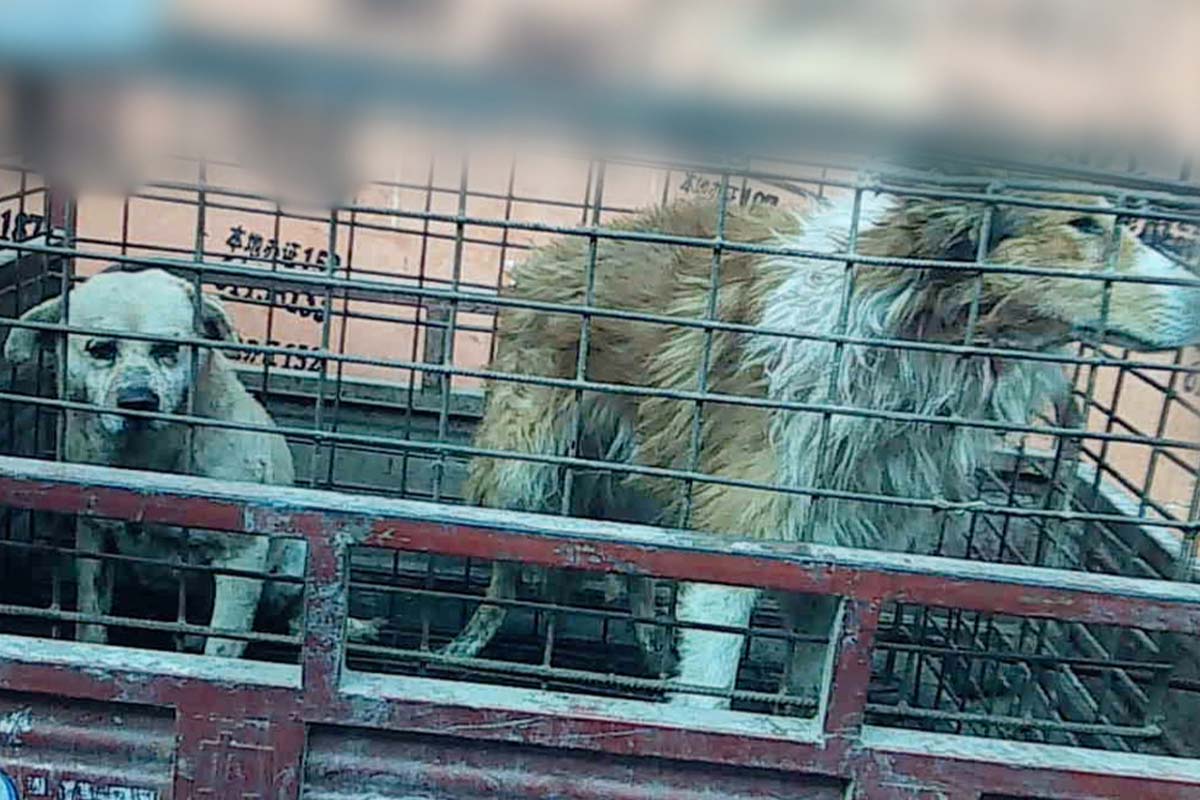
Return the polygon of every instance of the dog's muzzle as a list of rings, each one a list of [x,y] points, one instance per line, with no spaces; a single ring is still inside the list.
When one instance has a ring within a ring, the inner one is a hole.
[[[148,412],[157,412],[160,408],[161,402],[157,393],[152,389],[146,386],[126,386],[119,389],[115,399],[117,407],[122,410]]]

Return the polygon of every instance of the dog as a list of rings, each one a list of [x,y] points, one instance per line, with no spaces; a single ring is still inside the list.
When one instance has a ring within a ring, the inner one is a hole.
[[[910,197],[865,191],[803,214],[768,208],[728,208],[722,232],[726,241],[832,254],[849,252],[868,258],[934,259],[962,264],[918,269],[727,249],[720,258],[717,300],[711,308],[712,248],[609,239],[596,244],[594,284],[588,284],[589,245],[584,239],[562,240],[536,252],[515,270],[512,297],[547,303],[596,307],[753,326],[761,333],[653,323],[593,315],[585,358],[587,380],[695,393],[704,363],[706,390],[727,396],[1026,425],[1049,405],[1070,402],[1070,384],[1061,365],[1042,360],[872,345],[863,340],[882,339],[958,344],[971,344],[1052,354],[1079,340],[1145,350],[1173,349],[1200,337],[1200,293],[1190,272],[1140,242],[1091,196],[1043,196],[1043,200],[1084,210],[1063,210]],[[493,381],[474,444],[484,450],[573,456],[577,419],[584,434],[611,442],[630,464],[696,471],[736,485],[629,474],[623,481],[655,500],[659,523],[741,538],[928,552],[938,529],[929,507],[802,493],[806,489],[933,501],[970,499],[977,471],[999,444],[994,430],[881,416],[772,408],[746,403],[695,400],[586,391],[526,383]],[[499,311],[494,371],[573,380],[581,341],[580,315],[506,306]],[[740,634],[682,627],[677,637],[677,681],[668,701],[712,708],[728,707],[746,637]],[[465,497],[474,504],[521,511],[560,512],[565,469],[552,463],[477,456],[469,465]],[[759,590],[682,582],[675,611],[679,622],[746,628]],[[443,653],[462,659],[478,654],[500,628],[505,610],[486,601],[514,596],[517,569],[497,562],[485,599]],[[718,213],[714,204],[690,202],[653,209],[617,226],[635,233],[716,239]],[[790,630],[808,637],[828,636],[839,606],[836,598],[785,596],[779,599]],[[791,694],[816,699],[825,671],[825,645],[797,643],[785,669]],[[981,254],[988,263],[1094,274],[1112,270],[1139,283],[973,269]],[[746,482],[792,489],[784,492],[746,487]],[[699,431],[698,459],[692,460],[693,427]],[[647,605],[633,596],[635,617]],[[810,338],[841,334],[842,342]]]
[[[65,412],[65,459],[72,462],[194,475],[230,481],[291,485],[295,476],[292,455],[283,435],[265,430],[274,427],[270,416],[242,385],[228,359],[219,351],[176,342],[186,338],[238,342],[234,325],[219,300],[202,292],[198,298],[193,284],[159,269],[125,272],[108,269],[69,291],[68,324],[103,332],[68,335],[63,381],[66,399],[96,408]],[[80,551],[143,557],[167,563],[184,548],[189,549],[192,563],[245,572],[304,577],[305,549],[302,541],[81,518],[75,528]],[[213,578],[211,627],[226,632],[250,632],[260,604],[268,618],[284,619],[293,635],[301,631],[303,585],[264,580],[251,577],[217,574]],[[108,560],[83,557],[78,564],[77,610],[84,615],[111,614],[116,570]],[[62,335],[28,328],[13,328],[4,347],[5,358],[14,365],[32,361],[40,348],[49,347]],[[254,431],[189,425],[136,413],[187,414],[190,399],[195,416],[256,426]],[[209,636],[202,647],[205,655],[238,658],[245,652],[246,640]],[[57,296],[22,314],[21,321],[62,323],[63,299]],[[372,639],[378,622],[350,619],[347,627],[352,639]],[[103,624],[80,624],[79,640],[105,644],[108,631]],[[165,575],[135,562],[134,576],[147,584],[162,583]],[[129,333],[157,337],[154,341],[121,338]]]

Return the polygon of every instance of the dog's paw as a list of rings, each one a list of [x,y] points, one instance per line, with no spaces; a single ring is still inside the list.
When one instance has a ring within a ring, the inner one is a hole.
[[[247,642],[239,640],[208,637],[204,649],[205,656],[237,659],[242,657],[247,647]]]
[[[102,625],[95,625],[81,624],[77,626],[76,637],[78,641],[83,642],[97,644],[106,644],[108,640],[108,635],[107,628]]]
[[[386,622],[385,618],[377,617],[370,620],[354,618],[347,618],[347,637],[349,641],[369,643],[379,640]]]

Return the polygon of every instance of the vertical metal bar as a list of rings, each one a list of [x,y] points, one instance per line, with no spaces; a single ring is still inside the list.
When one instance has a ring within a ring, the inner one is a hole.
[[[275,243],[272,253],[270,270],[273,276],[280,270],[279,255],[281,247],[281,227],[282,209],[280,203],[275,203],[275,210],[273,216],[273,235]],[[267,314],[264,344],[269,345],[274,339],[273,333],[277,307],[279,296],[275,291],[271,291]],[[273,359],[270,354],[264,354],[262,361],[262,392],[265,400],[270,397],[269,381]]]
[[[436,167],[436,159],[431,155],[426,176],[424,210],[418,266],[417,284],[423,288],[426,284],[426,276],[430,223],[428,215],[431,211]],[[417,391],[424,391],[426,373],[422,371],[410,372],[405,401],[404,439],[412,438],[414,414]],[[419,298],[414,313],[414,333],[410,356],[410,361],[415,364],[418,360],[419,341],[422,334],[421,317],[423,313],[427,323],[431,318],[431,314],[423,299]],[[411,455],[406,449],[401,455],[400,490],[402,494],[409,494],[408,473]],[[423,332],[425,339],[424,357],[426,362],[430,361],[429,347],[432,335],[427,326]]]
[[[1105,255],[1105,270],[1110,273],[1115,271],[1120,253],[1121,231],[1122,216],[1114,216],[1112,230],[1108,238]],[[1086,421],[1089,410],[1095,407],[1095,393],[1099,368],[1094,363],[1087,366],[1086,386],[1083,399],[1083,413],[1079,423],[1081,434],[1086,432]],[[1100,329],[1097,338],[1102,340],[1107,327],[1112,295],[1112,281],[1107,279],[1103,283],[1100,314]],[[1065,488],[1058,507],[1063,510],[1068,510],[1074,501],[1075,481],[1070,481]],[[1061,459],[1064,449],[1068,444],[1060,438],[1056,452],[1056,459]],[[1118,207],[1124,207],[1128,199],[1122,194],[1116,200]],[[1070,474],[1076,474],[1078,463],[1069,465]],[[1097,476],[1101,473],[1104,464],[1097,464]],[[1086,548],[1088,537],[1084,537],[1084,544]],[[1058,471],[1056,463],[1056,475]]]
[[[981,296],[983,290],[984,274],[982,269],[975,271],[972,281],[973,289],[963,341],[964,346],[973,346],[975,342]],[[996,208],[992,202],[984,205],[973,261],[982,267],[987,261],[989,243]],[[937,683],[933,700],[933,707],[938,709],[946,690],[945,660],[937,671]],[[950,609],[946,625],[948,636],[956,636],[961,632],[962,610]],[[967,539],[968,550],[973,544],[975,531],[979,518],[978,513],[972,513]],[[917,686],[926,663],[926,655],[922,653],[917,656]],[[990,195],[998,194],[1004,187],[998,182],[992,182],[985,191]],[[939,535],[939,552],[948,521],[947,515],[942,514],[942,523]],[[921,607],[918,613],[925,616],[932,612],[928,607]],[[964,359],[980,358],[985,356],[963,355]],[[922,631],[926,626],[922,623]],[[969,551],[965,556],[970,557]]]
[[[848,259],[844,266],[842,295],[839,302],[839,311],[835,334],[839,336],[844,335],[847,327],[855,280],[855,263],[853,258],[856,254],[864,181],[859,180],[855,186],[847,244]],[[831,421],[831,412],[823,411],[816,455],[817,463],[813,474],[815,488],[824,489],[829,432]],[[839,340],[834,344],[827,387],[827,402],[836,403],[836,395],[845,343]],[[818,496],[810,496],[802,539],[811,540],[818,510],[823,499]]]
[[[123,198],[122,206],[121,229],[121,237],[120,254],[123,256],[128,254],[130,211],[130,198],[127,196]]]
[[[191,548],[184,547],[171,558],[175,566],[172,572],[176,582],[177,605],[176,614],[176,621],[180,623],[186,623],[187,619],[186,584],[187,572],[179,567],[183,563],[191,563]],[[185,635],[177,633],[172,636],[177,651],[183,652],[185,643]]]
[[[422,601],[419,604],[421,619],[421,630],[420,649],[424,652],[430,651],[431,621],[431,603]],[[436,575],[435,568],[435,555],[429,554],[424,557],[425,564],[424,587],[428,592],[434,588]],[[423,659],[420,663],[420,668],[422,675],[427,671],[428,665]],[[395,551],[393,564],[398,567],[399,551]],[[390,597],[395,597],[397,593],[389,593]]]
[[[1032,632],[1034,640],[1034,654],[1041,655],[1046,639],[1047,622],[1043,620],[1032,621],[1022,618],[1018,640],[1018,650],[1024,650],[1027,639]],[[1105,255],[1105,268],[1107,272],[1114,272],[1120,251],[1121,217],[1114,217],[1112,231],[1108,238]],[[1069,510],[1074,501],[1075,481],[1068,481],[1061,494],[1056,494],[1052,484],[1043,504],[1045,508],[1052,508],[1057,495],[1059,510]],[[1098,373],[1098,366],[1088,364],[1084,404],[1085,411],[1079,423],[1081,434],[1086,426],[1086,410],[1093,407]],[[1108,318],[1111,305],[1112,281],[1106,278],[1103,285],[1100,314],[1100,330],[1097,338],[1102,339],[1108,323]],[[1044,560],[1049,528],[1058,527],[1052,523],[1041,521],[1036,525],[1038,533],[1034,563],[1040,565]],[[1052,475],[1060,475],[1065,451],[1070,445],[1068,438],[1060,436],[1056,449]],[[1022,688],[1019,699],[1019,708],[1024,712],[1030,705],[1029,691],[1038,683],[1032,674]],[[1081,543],[1081,563],[1086,563],[1089,550],[1088,536]],[[1127,198],[1120,196],[1117,202],[1118,206],[1124,206]],[[1074,474],[1077,468],[1077,462],[1069,466],[1070,474]],[[1072,460],[1077,461],[1077,451]],[[1102,465],[1098,465],[1098,475]]]
[[[502,229],[497,276],[495,288],[497,294],[502,292],[506,275],[509,240],[511,229],[506,224]],[[514,199],[515,178],[517,167],[517,159],[514,153],[510,163],[505,199],[504,218],[506,223],[511,222]],[[495,312],[492,317],[491,336],[489,343],[489,364],[494,360],[496,351],[499,313]]]
[[[321,535],[307,536],[308,556],[305,578],[305,606],[304,635],[301,653],[302,674],[307,704],[315,710],[330,705],[337,694],[346,655],[345,623],[348,614],[349,564],[348,538],[337,524],[333,530],[325,530],[318,518],[313,517],[313,526]],[[269,525],[264,525],[262,533],[271,533]]]
[[[201,157],[197,166],[197,177],[198,181],[196,223],[193,233],[193,245],[192,262],[198,265],[203,264],[204,252],[204,241],[207,224],[207,161]],[[201,319],[203,306],[203,283],[201,269],[195,269],[189,276],[193,291],[193,313],[196,320]],[[185,425],[185,473],[192,473],[194,464],[194,423],[189,420]],[[189,366],[191,386],[198,386],[200,352],[193,347]],[[195,417],[195,391],[187,392],[186,405],[186,413],[189,418]]]
[[[339,358],[336,364],[335,391],[330,425],[333,432],[338,431],[340,413],[342,405],[345,361]],[[338,354],[344,356],[346,351],[351,305],[349,287],[342,290],[341,303],[341,323],[339,331]],[[347,237],[347,257],[344,267],[344,278],[348,280],[352,277],[354,250],[357,228],[357,210],[350,210],[349,229]],[[334,445],[328,461],[325,484],[327,488],[333,488],[336,458]],[[329,255],[329,263],[331,270],[338,256],[331,251]]]
[[[326,447],[329,446],[328,457],[333,461],[335,444],[328,442],[324,425],[324,413],[326,386],[328,381],[329,363],[327,357],[321,356],[316,401],[314,409],[314,444],[309,484],[315,488],[318,484],[317,477],[320,471],[320,461]],[[338,212],[336,208],[330,211],[327,249],[330,255],[325,266],[325,277],[324,294],[322,304],[323,314],[320,343],[320,347],[323,352],[328,352],[331,338],[331,330],[333,315],[333,284],[335,258],[331,257],[337,250]]]
[[[458,295],[461,289],[462,267],[465,232],[464,218],[467,211],[469,172],[469,156],[464,153],[461,158],[457,214],[452,271],[450,286],[451,298],[448,305],[448,318],[442,332],[442,345],[441,364],[444,368],[453,366],[455,355],[455,343],[459,302]],[[449,374],[443,372],[439,377],[439,410],[437,443],[447,442],[450,404],[453,380]],[[438,449],[434,465],[432,493],[432,500],[438,503],[442,498],[446,451]]]
[[[1174,578],[1181,581],[1195,581],[1197,552],[1197,531],[1194,525],[1200,517],[1200,480],[1194,479],[1187,517],[1190,526],[1184,529],[1182,537],[1180,556],[1177,562]]]
[[[1117,370],[1111,405],[1105,415],[1105,433],[1113,433],[1119,416],[1119,409],[1128,370],[1121,365]],[[1112,442],[1103,438],[1095,463],[1096,469],[1088,491],[1087,500],[1094,501],[1099,495]],[[1146,488],[1139,497],[1139,515],[1143,514],[1150,477],[1147,473]],[[1077,379],[1072,384],[1072,389],[1077,385],[1081,367],[1078,364],[1075,371]],[[1122,360],[1128,358],[1129,350],[1123,350]],[[1085,408],[1085,416],[1097,408]],[[1082,345],[1077,349],[1080,355],[1084,355],[1084,349]],[[1160,422],[1166,417],[1164,412]],[[1054,489],[1053,484],[1050,489]]]
[[[869,601],[844,599],[832,630],[830,679],[821,699],[820,716],[826,736],[857,738],[864,722],[871,672],[871,664],[882,604],[876,600]]]
[[[74,196],[63,196],[62,245],[64,249],[70,250],[74,248],[76,236],[77,216],[77,205]],[[76,266],[74,256],[61,260],[60,287],[62,302],[61,320],[69,325],[70,315],[70,295]],[[67,398],[66,383],[66,376],[69,370],[69,360],[68,334],[62,334],[57,341],[56,398]],[[66,431],[69,412],[64,409],[56,413],[55,448],[54,460],[63,462],[66,458]],[[72,545],[78,548],[78,534],[72,537]],[[42,365],[39,355],[39,376]],[[31,521],[37,515],[31,513]],[[51,198],[47,197],[47,202],[51,203]],[[40,416],[40,412],[35,411],[35,415]]]
[[[591,317],[587,312],[581,312],[580,317],[581,330],[576,362],[575,381],[584,381],[586,377],[590,345]],[[575,389],[572,410],[572,435],[568,443],[568,456],[573,457],[579,452],[584,427],[583,410],[583,393],[581,389]],[[589,165],[589,182],[594,169],[595,174],[594,189],[594,199],[591,209],[593,227],[598,227],[601,221],[602,201],[605,181],[606,163],[601,161]],[[584,305],[590,307],[595,302],[595,276],[598,253],[598,242],[595,235],[590,235],[588,242],[588,259],[586,267]],[[575,473],[573,468],[567,467],[562,470],[563,478],[560,508],[560,513],[568,516],[571,512]],[[585,201],[585,215],[587,210]]]
[[[65,323],[70,321],[70,296],[75,270],[75,260],[73,256],[62,260],[62,271],[60,277],[61,307],[61,318]],[[77,211],[76,202],[73,197],[63,197],[64,216],[62,248],[69,250],[74,248],[76,239]],[[56,389],[58,399],[67,397],[66,386],[66,375],[69,369],[68,360],[69,356],[68,335],[58,337]],[[55,460],[62,461],[65,457],[66,419],[68,411],[62,410],[57,413],[57,423],[55,453]]]
[[[1167,421],[1177,396],[1177,385],[1181,372],[1178,368],[1170,372],[1155,428],[1154,439],[1161,440],[1166,434]],[[1144,516],[1147,510],[1159,462],[1164,449],[1157,444],[1152,444],[1148,466],[1139,495],[1138,516]],[[1172,367],[1181,367],[1184,350],[1180,349],[1175,352],[1172,362]],[[1117,399],[1114,395],[1112,406],[1114,417],[1117,412]],[[1120,377],[1124,376],[1126,369],[1120,369]],[[1104,440],[1102,447],[1107,446],[1110,441]],[[1097,468],[1097,476],[1101,475],[1101,470]]]
[[[727,217],[727,202],[730,173],[728,169],[722,171],[717,207],[716,234],[711,257],[708,294],[704,320],[711,323],[718,318],[721,268]],[[694,405],[690,435],[688,471],[694,473],[699,470],[703,433],[703,399],[697,399]],[[707,393],[714,333],[712,327],[705,327],[703,334],[703,342],[700,362],[697,367],[697,391],[702,396]],[[694,499],[694,481],[688,479],[681,488],[682,493],[679,526],[686,529],[689,525]],[[789,651],[794,647],[794,642],[789,640]]]

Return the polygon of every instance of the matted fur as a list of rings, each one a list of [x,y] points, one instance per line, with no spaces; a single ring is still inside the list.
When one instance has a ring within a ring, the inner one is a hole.
[[[272,432],[272,418],[241,384],[230,361],[218,350],[173,345],[170,339],[199,338],[237,342],[237,334],[219,299],[202,294],[198,301],[192,284],[156,268],[135,273],[107,271],[70,290],[69,324],[110,333],[68,335],[64,385],[67,399],[93,406],[95,410],[65,411],[65,459],[72,462],[187,474],[227,480],[290,485],[295,477],[291,452],[283,436]],[[77,524],[78,547],[85,552],[113,552],[171,563],[184,548],[191,551],[189,562],[244,571],[303,577],[306,558],[301,540],[184,529],[165,525],[144,525],[81,517]],[[260,604],[270,617],[285,620],[293,633],[300,633],[302,620],[301,584],[270,582],[249,578],[215,575],[211,624],[215,629],[249,632]],[[78,562],[78,612],[94,615],[110,615],[117,578],[113,562],[82,557]],[[198,417],[253,425],[267,430],[239,430],[156,420],[139,421],[120,412],[119,397],[130,392],[155,398],[160,412],[176,414],[191,412]],[[14,327],[5,342],[5,357],[14,365],[28,361],[60,335]],[[63,323],[63,298],[55,297],[24,313],[22,321]],[[203,642],[205,654],[239,658],[246,640],[212,637]],[[108,633],[103,625],[81,624],[79,639],[104,644]],[[358,639],[375,635],[376,623],[350,619],[349,630]],[[142,582],[162,583],[167,574],[134,564],[132,570]],[[120,339],[122,332],[159,336],[167,341]]]
[[[1040,351],[1054,350],[1077,338],[1098,336],[1147,349],[1175,347],[1196,340],[1200,323],[1200,290],[1146,283],[1113,283],[1105,326],[1100,325],[1104,282],[977,272],[970,268],[904,269],[726,251],[720,262],[718,319],[790,332],[962,343],[974,317],[974,343]],[[836,406],[1027,424],[1036,413],[1064,398],[1068,385],[1060,368],[1044,361],[1010,359],[714,331],[707,387],[712,392]],[[697,470],[708,475],[771,485],[863,492],[898,498],[961,500],[972,496],[976,470],[995,447],[996,433],[976,427],[704,403]],[[658,522],[738,537],[894,549],[925,549],[935,527],[928,511],[893,503],[831,499],[698,482],[687,505],[680,481],[631,475],[624,487],[654,499]],[[696,403],[660,397],[634,398],[587,393],[578,410],[571,390],[496,381],[475,440],[478,447],[522,453],[567,454],[577,411],[588,433],[631,445],[618,448],[639,464],[688,470]],[[1115,257],[1106,257],[1113,234],[1111,215],[1009,207],[995,210],[985,251],[990,262],[1102,272],[1108,268],[1143,277],[1191,278],[1190,274],[1121,230]],[[707,249],[603,240],[596,249],[595,306],[702,319],[707,310],[712,254]],[[861,199],[856,252],[872,256],[974,261],[985,214],[983,205],[866,195]],[[706,334],[700,329],[592,318],[586,377],[593,381],[695,391]],[[515,374],[574,377],[581,326],[579,316],[509,308],[500,313],[494,369]],[[729,209],[724,235],[731,241],[779,244],[816,252],[846,252],[853,204],[845,200],[805,218],[774,210]],[[563,475],[554,465],[479,457],[470,464],[466,499],[483,505],[533,511],[558,511]],[[515,272],[514,296],[582,305],[586,294],[587,247],[582,241],[564,241],[537,252]],[[731,689],[744,637],[684,629],[679,640],[680,682],[722,690]],[[684,585],[677,612],[680,620],[744,627],[754,603],[754,591]],[[717,211],[706,204],[682,204],[644,214],[626,225],[633,230],[713,238]],[[502,608],[484,604],[446,652],[472,656],[489,642],[503,619]],[[788,599],[792,628],[811,633],[826,632],[835,607],[830,600]],[[794,691],[811,694],[823,668],[819,649],[800,647],[790,675]],[[515,590],[515,568],[497,564],[488,595],[508,599]],[[682,694],[682,701],[721,705],[721,698]],[[1074,204],[1095,205],[1093,197],[1069,197]]]

